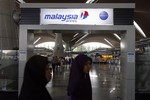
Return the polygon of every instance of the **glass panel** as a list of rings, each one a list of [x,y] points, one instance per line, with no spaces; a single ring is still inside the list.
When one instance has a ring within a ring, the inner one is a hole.
[[[18,89],[18,51],[16,50],[3,50],[1,51],[0,52],[0,91],[17,91]]]
[[[148,51],[144,51],[146,52],[140,52],[136,53],[136,91],[141,92],[150,92],[150,52]]]

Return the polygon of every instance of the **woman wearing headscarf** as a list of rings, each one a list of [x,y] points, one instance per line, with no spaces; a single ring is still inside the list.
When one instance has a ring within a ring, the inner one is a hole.
[[[82,54],[79,54],[74,60],[72,65],[71,67],[69,81],[68,86],[68,90],[69,100],[92,100],[92,92],[91,83],[89,75],[90,68],[91,70],[92,59],[86,55]]]
[[[51,71],[48,66],[48,59],[49,58],[45,57],[39,55],[35,55],[31,57],[27,62],[25,67],[24,76],[23,82],[21,90],[19,97],[19,100],[52,100],[51,96],[50,95],[46,89],[46,84],[50,81],[51,77]]]

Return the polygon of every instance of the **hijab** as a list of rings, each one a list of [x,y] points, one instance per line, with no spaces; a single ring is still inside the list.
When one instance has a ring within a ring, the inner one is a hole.
[[[86,75],[86,80],[89,82],[85,83],[88,84],[89,88],[89,90],[92,94],[91,86],[91,82],[90,79],[89,74],[85,74],[84,72],[83,71],[84,66],[87,61],[91,61],[92,64],[92,59],[86,55],[82,54],[79,54],[74,60],[71,66],[70,74],[68,86],[68,95],[72,95],[74,92],[76,87],[80,85],[83,86],[81,85],[85,85],[84,84],[80,84],[80,80],[84,80],[85,79],[85,75]]]
[[[31,57],[27,62],[25,68],[23,82],[19,98],[19,100],[52,100],[51,97],[46,89],[46,87],[45,87],[48,82],[46,79],[45,73],[46,71],[46,67],[48,64],[48,59],[49,58],[45,57],[39,55],[35,55]]]

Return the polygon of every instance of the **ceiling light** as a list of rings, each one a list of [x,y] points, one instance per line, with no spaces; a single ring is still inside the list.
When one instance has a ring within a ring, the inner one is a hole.
[[[83,39],[90,34],[88,33],[86,34],[79,39],[79,40],[74,43],[76,43]]]
[[[73,37],[73,39],[71,41],[75,40],[77,35],[80,33],[76,33]]]
[[[120,40],[122,39],[115,33],[114,32],[114,36],[118,38]]]
[[[108,41],[105,37],[104,39],[107,43],[113,47],[114,47],[110,41]]]
[[[111,93],[116,90],[116,88],[112,88],[110,92]]]
[[[83,43],[84,42],[86,41],[81,41],[79,44],[79,45]]]
[[[42,38],[40,37],[36,40],[35,41],[33,44],[35,44]]]
[[[79,33],[77,33],[72,37],[76,37]]]
[[[96,0],[87,0],[86,3],[91,3],[95,1]]]
[[[16,0],[20,3],[25,3],[25,1],[21,0]]]
[[[135,22],[133,22],[135,27],[140,33],[145,39],[146,37],[146,35],[145,34],[138,24],[134,21]]]
[[[77,38],[73,38],[71,41],[75,40]]]
[[[87,0],[86,3],[95,3],[99,0]]]
[[[83,43],[84,42],[86,42],[84,40],[82,41],[78,44],[74,47],[77,47]]]
[[[99,76],[97,75],[93,75],[93,74],[89,76],[96,78]]]

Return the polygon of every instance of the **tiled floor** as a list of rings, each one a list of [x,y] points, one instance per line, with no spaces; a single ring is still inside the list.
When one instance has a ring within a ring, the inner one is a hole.
[[[120,95],[120,80],[119,82],[120,76],[119,78],[120,70],[120,66],[116,65],[102,64],[93,64],[92,71],[91,69],[90,75],[92,84],[93,100],[117,100]],[[68,82],[69,74],[69,68],[67,67],[65,67],[61,73],[59,67],[53,75],[53,78],[51,82],[47,85],[47,88],[49,92],[53,98],[55,100],[67,100],[67,90],[66,92]]]

